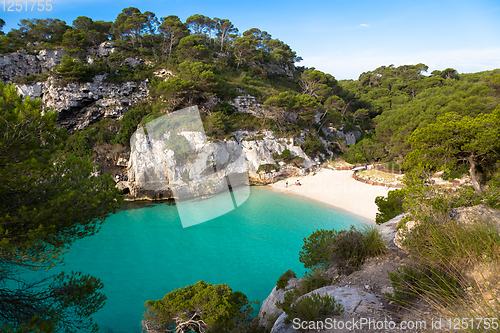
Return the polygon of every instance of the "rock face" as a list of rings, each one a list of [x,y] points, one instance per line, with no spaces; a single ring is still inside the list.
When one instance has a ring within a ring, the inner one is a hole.
[[[23,95],[41,99],[47,107],[53,108],[59,115],[59,123],[63,126],[71,130],[82,129],[98,119],[103,118],[119,118],[128,110],[129,106],[149,96],[149,89],[147,80],[138,84],[134,82],[127,82],[120,84],[116,84],[104,82],[106,75],[99,75],[94,77],[93,82],[81,83],[71,83],[64,87],[57,86],[53,79],[28,85],[18,85],[18,91]]]
[[[312,167],[315,163],[305,154],[300,146],[294,138],[276,138],[273,132],[269,131],[257,132],[239,131],[234,133],[235,137],[241,144],[244,152],[249,164],[248,169],[249,173],[255,175],[260,165],[265,164],[275,164],[273,154],[281,155],[285,149],[288,149],[293,156],[303,157],[304,161],[300,167],[307,168]]]
[[[406,222],[405,226],[397,230],[393,240],[394,244],[399,248],[406,251],[407,250],[404,244],[405,241],[407,236],[418,224],[416,221],[410,221]]]
[[[327,295],[332,296],[344,307],[344,312],[336,319],[346,321],[354,316],[369,317],[370,309],[376,308],[380,308],[380,299],[374,295],[356,287],[325,286],[327,287],[320,288],[300,297],[298,300],[304,297],[310,296],[313,293],[317,294],[321,296]],[[271,333],[285,333],[300,332],[293,328],[293,323],[289,324],[285,324],[286,314],[282,313],[276,321],[273,326]],[[342,330],[338,330],[340,333]]]
[[[248,173],[250,183],[265,184],[284,176],[303,173],[315,164],[305,154],[299,146],[293,146],[294,138],[284,138],[276,139],[272,132],[254,132],[240,131],[234,133],[234,138],[224,141],[210,142],[205,145],[203,154],[192,163],[171,165],[168,170],[169,178],[173,179],[174,183],[167,183],[166,178],[159,189],[147,185],[148,179],[155,178],[164,170],[158,169],[160,165],[167,165],[172,162],[171,156],[165,152],[165,142],[162,138],[148,142],[145,135],[140,133],[136,137],[136,149],[131,151],[128,168],[129,199],[145,200],[153,200],[173,198],[175,194],[168,190],[175,182],[182,183],[188,176],[199,187],[192,190],[196,193],[212,194],[225,190],[222,178],[232,174]],[[288,165],[277,166],[273,173],[257,173],[259,166],[265,164],[276,164],[273,154],[281,154],[284,149],[289,149],[293,155],[305,158],[301,168]],[[182,134],[191,147],[199,147],[204,144],[202,134],[193,132],[183,132]],[[213,168],[208,159],[212,156],[217,167],[217,175],[207,176]],[[161,195],[157,195],[158,190]]]
[[[282,303],[284,300],[284,296],[286,292],[292,289],[297,286],[300,280],[296,278],[291,278],[288,283],[284,290],[283,289],[277,290],[275,285],[270,295],[264,300],[261,306],[259,313],[259,324],[265,327],[271,328],[273,324],[276,320],[284,311],[276,306],[276,303]]]
[[[66,53],[64,50],[42,50],[36,55],[31,55],[25,50],[21,50],[11,54],[0,55],[0,81],[11,83],[15,76],[24,76],[42,73],[51,70],[56,66],[60,64],[61,60]]]
[[[182,132],[181,135],[185,137],[193,150],[199,152],[193,160],[187,160],[182,163],[174,158],[174,152],[168,148],[168,138],[164,137],[151,140],[143,133],[136,133],[134,147],[131,152],[128,170],[128,179],[140,188],[155,191],[165,191],[171,188],[174,199],[184,199],[218,193],[227,190],[227,185],[224,181],[229,175],[246,173],[246,161],[236,140],[213,142],[205,142],[201,132]],[[216,164],[216,171],[213,170]]]
[[[336,129],[337,128],[331,127],[323,127],[322,130],[327,136],[334,138],[338,138],[343,139],[346,141],[346,145],[352,145],[356,144],[357,140],[361,137],[362,133],[359,131],[353,131],[345,133]]]
[[[467,224],[477,221],[489,221],[496,224],[500,227],[500,211],[489,207],[483,204],[471,207],[464,207],[453,209],[450,215],[455,220],[460,223]]]

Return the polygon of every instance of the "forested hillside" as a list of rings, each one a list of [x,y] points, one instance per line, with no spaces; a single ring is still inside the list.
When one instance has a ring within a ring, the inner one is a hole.
[[[143,13],[134,7],[123,9],[114,22],[96,21],[88,17],[78,17],[70,25],[58,19],[22,19],[18,28],[0,36],[0,53],[8,54],[22,49],[33,55],[40,49],[64,49],[67,54],[55,69],[35,75],[19,76],[13,79],[14,83],[23,84],[46,80],[50,77],[61,85],[77,82],[91,82],[96,75],[105,74],[105,82],[118,83],[148,80],[149,98],[131,106],[127,112],[117,121],[104,120],[76,133],[69,146],[81,153],[88,153],[93,145],[102,143],[127,144],[130,136],[140,123],[149,121],[165,113],[194,104],[201,106],[206,130],[210,136],[221,138],[239,129],[252,130],[270,129],[283,136],[305,135],[307,142],[304,151],[313,156],[329,157],[325,150],[344,156],[348,162],[394,161],[403,162],[411,149],[408,139],[415,129],[422,128],[434,122],[439,116],[451,111],[463,116],[476,116],[483,113],[489,113],[499,104],[500,70],[469,74],[459,74],[453,67],[428,73],[428,65],[383,66],[360,75],[358,80],[344,80],[339,82],[331,75],[312,68],[296,67],[301,58],[284,42],[257,28],[241,32],[228,19],[210,18],[196,13],[183,22],[175,15],[160,17],[149,11]],[[236,112],[235,108],[227,103],[242,95],[250,95],[262,108],[260,116]],[[354,146],[348,146],[340,132],[357,131],[362,132],[362,140]],[[108,42],[114,51],[106,57],[95,57],[91,51]]]

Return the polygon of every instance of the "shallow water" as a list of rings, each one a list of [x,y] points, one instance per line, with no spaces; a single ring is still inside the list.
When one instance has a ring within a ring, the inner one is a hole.
[[[105,306],[93,317],[104,333],[139,333],[145,301],[159,299],[170,291],[202,280],[215,284],[224,283],[230,285],[232,289],[245,293],[249,299],[262,301],[269,295],[280,275],[290,268],[301,277],[305,270],[297,258],[303,244],[303,239],[319,228],[340,230],[365,221],[321,203],[299,197],[272,191],[268,189],[252,187],[250,197],[243,205],[227,214],[207,222],[187,228],[182,227],[175,205],[165,203],[152,205],[129,205],[137,209],[123,210],[109,217],[104,223],[100,232],[94,236],[77,241],[65,257],[64,271],[79,271],[100,278],[105,286],[103,291],[108,298]],[[53,272],[62,268],[58,267],[51,270]]]

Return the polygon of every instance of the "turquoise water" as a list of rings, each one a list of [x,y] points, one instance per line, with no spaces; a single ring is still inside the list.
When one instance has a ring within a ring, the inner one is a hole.
[[[94,317],[103,333],[140,333],[145,301],[159,299],[170,291],[202,280],[215,284],[224,283],[246,294],[250,300],[262,301],[269,295],[280,275],[292,268],[300,277],[305,270],[297,258],[303,244],[303,239],[319,228],[330,229],[344,229],[353,224],[363,223],[363,220],[314,201],[261,188],[252,187],[249,199],[237,209],[213,220],[187,228],[182,228],[176,206],[167,203],[145,206],[139,209],[123,210],[109,217],[98,234],[76,242],[65,257],[64,271],[81,271],[101,279],[105,286],[103,291],[108,298],[105,306]]]

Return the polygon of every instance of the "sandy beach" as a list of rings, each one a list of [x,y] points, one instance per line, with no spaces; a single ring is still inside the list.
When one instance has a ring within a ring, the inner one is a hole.
[[[381,186],[375,186],[369,185],[356,181],[352,178],[352,171],[336,171],[327,169],[323,169],[315,174],[302,177],[288,178],[288,189],[284,180],[274,184],[268,185],[266,187],[286,193],[302,196],[325,203],[374,223],[378,209],[375,203],[376,196],[386,196],[389,190],[388,188]],[[297,179],[303,185],[299,186],[294,185]]]

